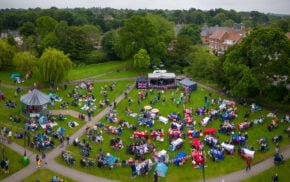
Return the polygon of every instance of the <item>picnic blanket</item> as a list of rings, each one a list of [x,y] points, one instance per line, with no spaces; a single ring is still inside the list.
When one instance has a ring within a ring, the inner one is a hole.
[[[69,121],[68,124],[69,127],[72,128],[79,125],[77,122],[73,121]]]
[[[53,123],[40,124],[40,125],[44,130],[48,124],[52,129],[53,127],[59,125],[55,122]]]
[[[155,171],[157,171],[158,176],[165,177],[168,170],[168,167],[163,163],[158,163],[156,166]]]

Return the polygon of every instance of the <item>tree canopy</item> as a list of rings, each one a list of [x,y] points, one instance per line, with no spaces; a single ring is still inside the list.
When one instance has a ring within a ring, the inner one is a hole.
[[[149,68],[150,64],[150,57],[145,49],[140,49],[138,53],[134,55],[134,67],[140,71],[145,71]]]
[[[13,65],[13,64],[12,60],[15,53],[15,48],[9,44],[8,43],[7,41],[0,39],[0,68],[4,66],[5,66],[9,65],[7,66]]]
[[[119,56],[124,59],[130,58],[138,52],[142,48],[146,49],[151,58],[155,62],[159,62],[161,57],[165,55],[166,46],[164,34],[161,34],[161,32],[165,32],[165,30],[158,30],[158,26],[154,24],[146,18],[139,16],[134,16],[127,20],[124,25],[119,32],[119,37],[116,44],[115,48]]]
[[[185,35],[189,37],[193,45],[200,44],[201,42],[200,34],[201,30],[199,26],[194,24],[190,24],[183,26],[179,33],[178,36],[183,36]]]
[[[13,62],[17,70],[18,70],[25,74],[33,70],[33,69],[36,65],[37,61],[37,59],[34,55],[29,52],[19,52],[14,55]]]
[[[259,93],[261,96],[265,90],[269,89],[273,83],[273,79],[278,77],[280,79],[285,76],[290,76],[290,43],[284,33],[277,29],[271,28],[257,28],[252,31],[250,35],[245,38],[240,44],[236,46],[227,54],[223,67],[226,77],[228,81],[228,85],[232,92],[237,95],[248,96]]]
[[[45,49],[42,55],[39,60],[39,66],[41,75],[43,80],[47,82],[53,81],[55,83],[60,83],[66,80],[69,72],[72,66],[72,62],[71,62],[69,57],[63,53],[63,52],[53,48],[49,48]]]

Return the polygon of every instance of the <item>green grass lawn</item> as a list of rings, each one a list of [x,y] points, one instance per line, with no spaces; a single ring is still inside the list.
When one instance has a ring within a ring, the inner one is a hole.
[[[257,182],[266,181],[270,181],[272,180],[272,176],[276,174],[277,173],[279,177],[279,182],[288,182],[289,180],[289,174],[290,164],[290,160],[288,160],[282,165],[278,165],[267,170],[257,175],[246,180],[243,181],[246,182]]]
[[[33,182],[37,180],[38,179],[42,182],[51,182],[53,177],[56,176],[64,180],[64,182],[75,182],[75,181],[58,173],[56,173],[50,170],[46,169],[38,169],[38,170],[34,172],[34,173],[22,180],[22,182]]]
[[[12,150],[1,143],[0,146],[0,159],[2,162],[3,156],[5,160],[7,158],[9,161],[9,173],[5,173],[1,171],[0,174],[0,180],[18,171],[24,167],[21,160],[22,160],[22,156],[18,153]]]
[[[113,61],[109,62],[96,64],[87,65],[73,68],[70,72],[68,76],[69,81],[73,80],[77,80],[83,78],[89,77],[101,74],[119,69],[125,68],[130,66],[131,65],[131,61]]]
[[[210,178],[233,172],[245,168],[245,160],[241,159],[236,152],[236,154],[232,156],[226,155],[224,161],[214,162],[208,157],[207,159],[206,178]],[[168,175],[160,181],[185,181],[200,180],[202,177],[202,170],[192,168],[191,162],[189,159],[184,166],[177,167],[172,164],[169,164]],[[266,137],[270,140],[273,136],[282,133],[287,124],[280,124],[279,128],[272,132],[268,132],[267,126],[271,119],[267,118],[262,125],[255,125],[247,131],[249,136],[248,146],[253,146],[257,150],[259,146],[257,140],[262,137]],[[77,163],[73,168],[95,175],[113,179],[117,179],[123,181],[131,181],[130,176],[130,167],[117,167],[113,170],[105,169],[106,168],[98,169],[99,168],[87,169],[83,168]],[[93,158],[97,155],[99,149],[102,148],[105,152],[109,152],[113,155],[123,160],[126,160],[133,156],[126,154],[125,149],[118,151],[112,149],[109,145],[110,138],[117,137],[109,134],[105,133],[103,135],[105,140],[101,145],[90,141],[93,150],[90,156]],[[178,113],[178,112],[182,113],[183,107],[181,106],[177,107],[176,104],[171,104],[170,101],[171,91],[169,91],[164,94],[167,100],[165,106],[160,102],[154,106],[159,109],[162,116],[166,116],[170,113],[174,112]],[[197,92],[193,92],[191,102],[190,104],[186,104],[186,108],[191,107],[195,109],[204,106],[204,96],[209,94],[209,91],[202,88],[198,88]],[[167,132],[171,124],[164,125],[156,120],[155,121],[154,129],[163,128],[165,132],[165,141],[162,143],[153,141],[157,150],[168,149],[168,145]],[[127,100],[125,99],[117,106],[118,116],[119,119],[124,119],[132,124],[136,124],[136,119],[126,115],[124,110],[127,105]],[[273,155],[274,151],[274,144],[270,141],[270,151],[263,153],[256,151],[255,155],[254,164],[264,159]],[[125,146],[134,142],[134,140],[129,138],[132,135],[133,131],[125,128],[121,137]],[[242,106],[238,105],[238,118],[233,121],[236,124],[243,121],[243,115],[249,110],[250,106]],[[133,105],[130,106],[130,109],[137,113],[139,109],[137,103],[138,94],[139,90],[133,90],[130,94],[130,96],[133,100]],[[171,159],[181,151],[185,151],[188,154],[190,154],[190,141],[186,138],[183,148],[177,151],[169,153]],[[80,161],[80,149],[73,146],[71,146],[67,149],[72,152],[76,160]],[[256,119],[262,115],[266,115],[269,111],[263,110],[261,113],[251,113],[250,120]],[[206,127],[214,127],[219,128],[221,122],[218,118],[211,123]],[[137,181],[150,181],[152,178],[152,171],[147,177],[137,177]],[[155,91],[154,95],[149,94],[149,98],[142,102],[142,107],[149,104],[149,102],[158,91]],[[222,134],[218,134],[220,141],[225,141],[230,139],[230,136]],[[283,146],[289,143],[289,138],[283,134],[285,139],[279,144]],[[198,123],[204,116],[198,116],[194,113],[194,117]],[[109,123],[102,118],[102,122],[106,125],[112,125],[117,126],[117,124]],[[149,131],[149,128],[142,127],[137,130],[143,131],[145,130]],[[65,164],[59,156],[57,159],[61,164]],[[196,128],[201,129],[205,128],[197,124]],[[217,98],[219,95],[212,93],[213,97]],[[147,154],[145,158],[149,158],[152,154]],[[208,151],[209,147],[205,146],[205,150]],[[175,97],[179,96],[180,93],[176,93]],[[217,107],[217,105],[209,107],[213,108]],[[81,137],[85,138],[86,136]]]
[[[107,75],[104,75],[96,78],[97,80],[104,79],[119,78],[134,77],[136,77],[140,75],[139,71],[136,70],[132,68],[132,69],[125,70],[121,70],[118,72],[114,72]]]
[[[76,80],[101,74],[103,74],[111,71],[115,71],[118,69],[126,68],[130,67],[131,63],[131,61],[112,61],[110,62],[102,63],[89,65],[81,66],[77,66],[72,69],[69,73],[68,78],[69,81]],[[33,73],[32,77],[22,83],[18,84],[13,82],[15,79],[10,78],[10,75],[14,73],[19,73],[19,71],[16,71],[14,67],[9,67],[0,71],[0,79],[2,83],[11,85],[22,86],[33,87],[34,82],[39,82],[41,86],[48,86],[48,83],[42,82],[40,79],[40,74],[37,70],[33,71]],[[21,77],[24,77],[26,75],[21,74]]]
[[[106,82],[94,83],[94,88],[91,93],[86,90],[87,89],[83,89],[79,90],[79,93],[84,94],[92,93],[96,99],[95,103],[96,107],[96,109],[93,114],[93,115],[97,115],[99,112],[103,110],[103,108],[99,107],[99,101],[104,99],[103,95],[101,95],[101,87],[106,88],[108,97],[107,97],[110,102],[113,102],[116,98],[122,94],[128,85],[134,83],[131,81],[118,81],[114,90],[110,91],[108,87],[112,84],[114,83],[112,82]],[[68,108],[66,109],[73,110],[86,114],[87,112],[88,111],[81,110],[82,104],[83,103],[78,103],[81,104],[77,107],[75,106],[71,106],[70,104],[73,100],[73,98],[68,98],[68,93],[72,91],[75,87],[74,85],[69,85],[71,86],[68,86],[67,90],[62,89],[58,92],[54,91],[51,92],[62,98],[62,102],[58,102],[55,102],[55,106],[49,108],[56,110],[61,108],[60,106],[63,101],[64,102],[68,102],[69,104]],[[44,92],[48,94],[52,91],[45,89]]]

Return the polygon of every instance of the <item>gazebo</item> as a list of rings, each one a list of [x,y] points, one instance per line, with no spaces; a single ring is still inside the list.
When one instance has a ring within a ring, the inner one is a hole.
[[[184,78],[183,80],[179,81],[179,85],[183,86],[184,90],[190,92],[195,91],[197,88],[197,83],[193,81],[192,81],[188,78]]]
[[[36,89],[33,89],[31,92],[22,96],[21,95],[22,109],[22,113],[29,117],[34,117],[47,116],[49,113],[49,109],[48,111],[47,104],[51,101],[49,96],[43,93]]]

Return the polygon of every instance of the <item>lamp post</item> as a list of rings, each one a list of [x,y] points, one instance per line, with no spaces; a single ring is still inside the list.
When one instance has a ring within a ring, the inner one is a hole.
[[[205,182],[205,164],[204,151],[202,151],[201,160],[202,158],[202,168],[203,178],[203,182]]]

